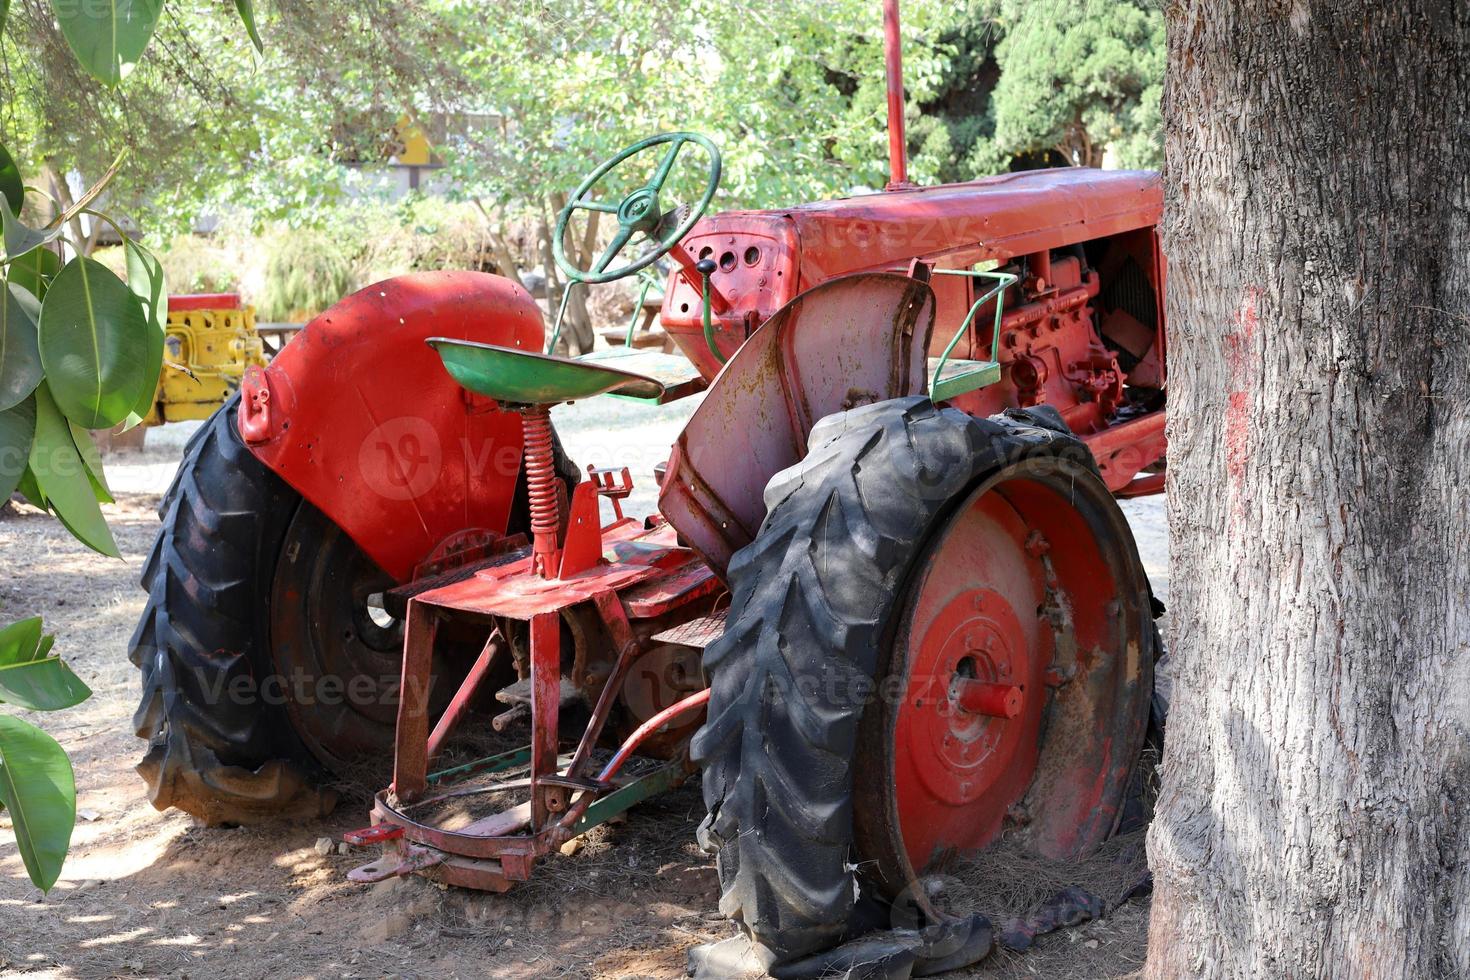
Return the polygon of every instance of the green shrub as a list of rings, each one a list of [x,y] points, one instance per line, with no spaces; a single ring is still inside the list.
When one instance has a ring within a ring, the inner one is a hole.
[[[438,198],[410,196],[395,206],[363,207],[354,210],[353,215],[362,230],[362,249],[357,262],[361,282],[366,283],[409,272],[447,269],[458,270],[493,271],[494,261],[483,218],[472,204],[448,202]]]
[[[159,259],[164,268],[166,283],[171,294],[236,292],[242,287],[238,261],[229,248],[218,240],[192,235],[181,235],[174,238],[159,253]]]
[[[291,229],[278,226],[268,230],[256,243],[267,255],[263,286],[254,298],[259,319],[266,321],[300,321],[309,319],[332,305],[358,286],[354,269],[354,251],[327,232],[310,229]]]

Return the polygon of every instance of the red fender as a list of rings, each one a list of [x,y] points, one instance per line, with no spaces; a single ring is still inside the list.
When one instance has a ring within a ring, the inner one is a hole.
[[[519,471],[522,440],[520,417],[458,387],[424,339],[438,335],[539,351],[545,331],[539,306],[519,284],[503,277],[473,272],[427,272],[396,277],[355,292],[310,322],[265,369],[251,368],[243,380],[238,418],[242,439],[258,459],[336,523],[388,573],[401,582],[447,537],[469,527],[505,531]]]
[[[660,510],[682,537],[723,579],[732,555],[753,540],[766,514],[764,490],[773,475],[805,458],[809,431],[823,417],[860,406],[925,391],[928,346],[934,320],[935,296],[926,281],[890,273],[861,273],[825,281],[797,297],[771,316],[726,363],[676,441],[660,491]]]

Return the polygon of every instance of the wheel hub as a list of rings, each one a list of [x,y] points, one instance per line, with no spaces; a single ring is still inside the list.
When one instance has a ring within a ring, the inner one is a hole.
[[[899,730],[915,773],[934,800],[954,805],[968,804],[980,797],[995,781],[994,765],[1009,753],[1001,750],[1007,739],[1014,740],[1025,726],[1025,718],[1017,719],[1025,707],[1024,689],[1031,679],[1025,637],[1013,610],[1003,597],[988,589],[967,590],[948,602],[920,639],[904,706],[900,713]],[[1022,710],[1006,714],[1007,701]]]
[[[324,766],[337,772],[359,759],[378,758],[390,747],[396,715],[396,686],[401,659],[402,625],[381,607],[383,591],[394,584],[351,540],[314,507],[303,505],[288,529],[272,588],[271,656],[279,679],[279,693],[297,735]]]
[[[854,826],[859,860],[883,893],[929,908],[921,879],[953,855],[981,851],[1013,828],[1029,850],[1053,859],[1077,856],[1107,837],[1143,734],[1152,671],[1139,655],[1140,614],[1147,581],[1126,547],[1127,526],[1098,480],[1054,460],[1016,463],[981,485],[934,531],[915,563],[880,676],[879,697],[863,716],[859,751],[873,761],[856,771]]]
[[[1031,561],[1020,549],[1008,546],[1014,539],[1005,513],[993,513],[968,526],[978,532],[965,550],[984,554],[991,571],[987,586],[958,587],[976,566],[969,562],[933,567],[913,605],[908,644],[908,693],[897,709],[893,731],[895,796],[902,843],[916,869],[926,867],[937,854],[982,849],[999,834],[1009,808],[1024,792],[1035,766],[1043,705],[1042,658],[1032,652],[1040,633],[1034,618],[1025,626],[1015,609],[1036,608]]]

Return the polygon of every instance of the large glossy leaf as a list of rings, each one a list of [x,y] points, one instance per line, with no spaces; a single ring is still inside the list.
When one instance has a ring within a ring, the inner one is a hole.
[[[253,7],[252,0],[235,0],[236,8],[239,15],[246,28],[252,42],[258,52],[263,52],[263,44],[258,31]]]
[[[0,413],[0,502],[7,500],[20,485],[26,471],[35,430],[36,415],[34,398],[28,397],[24,402]]]
[[[72,767],[62,747],[46,733],[16,717],[0,714],[0,800],[9,811],[17,846],[32,882],[44,891],[49,891],[59,876],[69,845],[75,822],[75,785]]]
[[[72,434],[74,445],[85,468],[97,500],[101,503],[113,503],[114,499],[106,480],[101,454],[89,431],[68,420],[68,426]]]
[[[49,282],[59,272],[61,265],[58,255],[49,249],[37,248],[29,251],[9,264],[6,269],[11,286],[26,289],[38,302],[43,298]]]
[[[18,258],[35,249],[56,239],[61,233],[62,229],[60,225],[51,228],[35,229],[23,223],[11,208],[8,198],[4,195],[0,195],[0,231],[3,235],[6,256],[10,258]]]
[[[93,76],[106,84],[115,85],[130,72],[146,48],[156,26],[163,0],[62,0],[54,4],[56,18],[68,43],[79,62]]]
[[[58,518],[76,538],[94,550],[112,557],[120,557],[115,541],[101,513],[92,481],[76,447],[71,430],[52,397],[49,378],[36,391],[36,431],[29,460],[30,470],[35,476],[39,491]]]
[[[24,194],[24,184],[18,167],[13,158],[3,145],[0,145],[0,194],[4,197],[12,212],[18,214],[21,210]],[[7,0],[0,0],[0,30],[2,30]]]
[[[13,288],[0,288],[0,411],[8,410],[28,398],[42,379],[43,373],[37,342],[37,321],[39,306],[27,291]]]
[[[39,320],[39,348],[48,383],[59,407],[68,418],[89,429],[109,428],[125,418],[137,402],[145,381],[156,384],[156,379],[147,379],[148,324],[141,301],[115,274],[95,260],[79,257],[66,264],[55,277],[42,303]]]
[[[40,490],[34,473],[27,464],[21,476],[16,491],[22,494],[31,504],[39,509],[48,509],[49,507],[44,494]]]
[[[0,631],[0,700],[31,710],[50,711],[71,707],[91,696],[91,690],[57,657],[50,655],[54,637],[43,636],[40,616],[14,624]]]
[[[138,296],[143,305],[148,327],[144,369],[146,377],[153,379],[151,383],[145,383],[127,419],[127,427],[132,428],[148,415],[152,408],[157,394],[157,381],[162,368],[166,337],[167,309],[167,292],[162,265],[150,251],[137,243],[129,241],[127,245],[127,267],[129,288]]]

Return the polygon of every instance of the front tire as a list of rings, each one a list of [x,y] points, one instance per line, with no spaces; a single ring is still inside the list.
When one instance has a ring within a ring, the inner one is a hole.
[[[704,662],[712,690],[707,723],[693,741],[693,755],[704,767],[704,793],[709,812],[699,831],[701,845],[716,855],[722,888],[721,910],[783,962],[829,946],[846,933],[859,884],[890,901],[904,894],[931,915],[905,846],[893,772],[891,698],[874,699],[875,685],[892,670],[907,687],[907,657],[895,654],[895,640],[908,618],[910,592],[920,590],[932,548],[974,491],[1020,465],[1056,469],[1070,479],[1091,481],[1086,490],[1116,512],[1085,447],[1056,420],[1023,411],[981,420],[917,397],[880,403],[824,419],[812,430],[808,458],[774,477],[766,490],[767,516],[755,540],[735,556],[730,567],[731,604],[725,634],[706,650]],[[1148,676],[1134,663],[1134,691],[1120,677],[1117,698],[1138,718],[1124,718],[1116,756],[1136,755],[1146,713]],[[1124,556],[1121,599],[1127,627],[1141,630],[1148,589],[1135,555]],[[1132,757],[1121,762],[1122,777],[1079,835],[1095,842],[1121,798]],[[1042,616],[1039,606],[1022,615]]]

